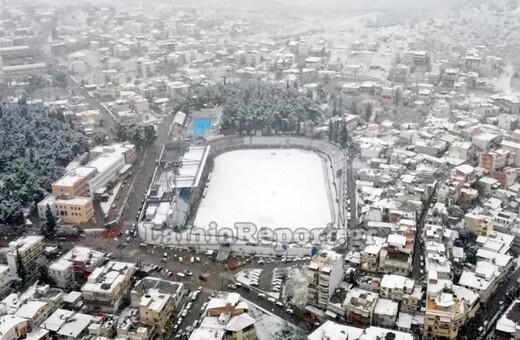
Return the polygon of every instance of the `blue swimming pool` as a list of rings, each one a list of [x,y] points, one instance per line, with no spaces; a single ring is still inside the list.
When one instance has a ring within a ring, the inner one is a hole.
[[[209,129],[210,131],[212,124],[212,119],[210,118],[197,118],[192,122],[190,130],[190,134],[194,136],[205,136],[207,133]]]

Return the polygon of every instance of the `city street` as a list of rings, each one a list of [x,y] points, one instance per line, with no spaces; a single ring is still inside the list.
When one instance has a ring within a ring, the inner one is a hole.
[[[470,339],[476,339],[482,334],[479,334],[479,328],[484,325],[485,320],[489,322],[493,319],[493,317],[499,310],[501,306],[501,302],[504,304],[502,312],[507,310],[509,303],[506,296],[510,290],[518,287],[517,281],[520,277],[520,267],[514,269],[514,271],[511,277],[503,281],[498,287],[495,293],[488,301],[486,305],[481,305],[474,318],[465,325],[459,333],[459,339],[469,340]],[[487,324],[488,332],[496,326],[492,323]]]

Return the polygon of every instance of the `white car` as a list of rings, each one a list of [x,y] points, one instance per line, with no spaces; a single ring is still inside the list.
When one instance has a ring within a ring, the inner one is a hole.
[[[287,307],[286,312],[289,314],[294,314],[294,311],[292,309],[288,308]]]
[[[186,317],[187,313],[188,313],[188,309],[184,309],[181,314],[181,317]]]
[[[265,261],[261,259],[262,260],[260,260],[256,263],[261,264],[265,264]]]
[[[276,303],[276,299],[275,299],[272,297],[271,297],[266,300],[272,303]]]
[[[258,296],[258,297],[263,298],[267,297],[265,296],[267,295],[263,293],[259,293]]]

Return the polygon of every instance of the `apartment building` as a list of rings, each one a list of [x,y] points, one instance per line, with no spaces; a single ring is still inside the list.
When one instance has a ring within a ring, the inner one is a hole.
[[[489,237],[493,232],[493,224],[492,217],[487,216],[478,214],[469,213],[465,215],[465,229],[469,231],[473,234],[479,236],[484,236]]]
[[[24,268],[28,279],[38,274],[37,265],[38,258],[42,255],[44,248],[44,238],[40,236],[25,236],[9,243],[9,250],[6,255],[10,273],[13,278],[19,278],[17,273],[18,269],[17,256],[20,256]]]
[[[6,289],[7,289],[12,279],[10,272],[9,266],[1,264],[0,265],[0,294]]]
[[[165,294],[170,295],[176,308],[178,307],[183,298],[184,284],[179,282],[171,281],[149,276],[144,278],[135,284],[134,288],[131,291],[131,303],[132,307],[138,308],[142,300],[148,289],[154,289],[159,290]]]
[[[517,97],[513,95],[507,94],[496,94],[491,96],[491,100],[492,100],[494,105],[498,106],[503,111],[507,113],[518,115],[520,112],[520,99]]]
[[[75,197],[68,199],[57,199],[55,202],[55,206],[57,215],[64,223],[73,224],[85,223],[89,221],[94,215],[94,211],[93,202],[90,197]]]
[[[405,313],[413,313],[417,312],[421,309],[421,305],[423,298],[423,294],[424,294],[422,286],[416,285],[411,292],[405,292],[402,298],[400,306],[400,310]]]
[[[76,246],[56,261],[49,266],[48,274],[56,283],[56,287],[65,288],[73,284],[79,279],[87,279],[90,274],[103,262],[105,258],[104,253],[96,251],[86,247]]]
[[[361,252],[361,258],[360,262],[361,269],[368,272],[377,273],[379,272],[379,255],[382,248],[386,240],[385,238],[372,236],[374,237],[367,237],[364,248]],[[394,224],[391,224],[392,229]]]
[[[512,156],[515,156],[511,152],[504,149],[498,149],[498,150],[482,152],[479,157],[479,166],[489,173],[492,174],[498,170],[510,165]]]
[[[497,289],[499,281],[500,273],[497,266],[491,263],[484,261],[478,261],[474,270],[465,269],[462,274],[459,280],[459,285],[471,290],[479,295],[481,303],[485,304]]]
[[[453,294],[451,281],[438,280],[435,272],[430,272],[428,279],[428,292],[424,322],[424,330],[423,335],[430,338],[445,339],[456,339],[460,328],[462,327],[465,321],[465,306],[462,300]]]
[[[325,309],[327,305],[328,300],[343,277],[343,257],[339,254],[335,252],[322,250],[313,257],[309,265],[307,273],[308,290],[307,303],[314,306]]]
[[[360,327],[366,327],[372,325],[373,319],[374,309],[379,298],[377,293],[372,292],[357,288],[354,288],[349,291],[343,303],[343,307],[346,312],[346,318],[348,323]]]
[[[175,301],[172,295],[164,292],[159,289],[152,288],[147,290],[145,295],[141,299],[139,306],[140,321],[145,324],[155,327],[158,332],[165,333],[166,331],[166,327],[167,323],[175,309]]]
[[[412,266],[413,239],[407,237],[403,235],[395,234],[388,235],[387,241],[381,250],[379,257],[379,270],[384,273],[392,274],[399,274],[405,276],[409,276]]]
[[[85,303],[94,308],[98,308],[105,312],[114,313],[118,311],[124,297],[128,295],[132,276],[135,271],[135,264],[129,263],[110,261],[104,266],[96,268],[90,275],[86,283],[81,289]]]

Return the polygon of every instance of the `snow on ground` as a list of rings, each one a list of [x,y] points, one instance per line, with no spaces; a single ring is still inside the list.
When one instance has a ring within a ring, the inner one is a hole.
[[[308,334],[303,330],[287,322],[275,315],[261,308],[246,300],[249,307],[248,314],[256,320],[255,327],[259,340],[271,340],[275,339],[280,340],[284,340],[305,339]],[[273,308],[277,308],[273,304]]]
[[[218,226],[233,227],[236,222],[253,222],[257,227],[284,228],[296,229],[301,228],[324,227],[332,221],[331,210],[329,203],[323,161],[317,154],[308,151],[291,149],[278,149],[274,150],[261,149],[257,150],[241,150],[224,153],[216,158],[213,172],[205,198],[201,201],[194,224],[199,227],[207,227],[211,221],[217,222]]]
[[[287,296],[291,296],[291,304],[303,309],[307,302],[307,267],[303,267],[301,268],[290,268],[288,271],[286,286],[287,290],[286,292]]]
[[[254,276],[258,278],[262,272],[264,270],[260,269],[249,269],[241,271],[235,276],[236,281],[240,282],[241,283],[250,286]],[[255,280],[258,281],[258,280],[259,279]]]

